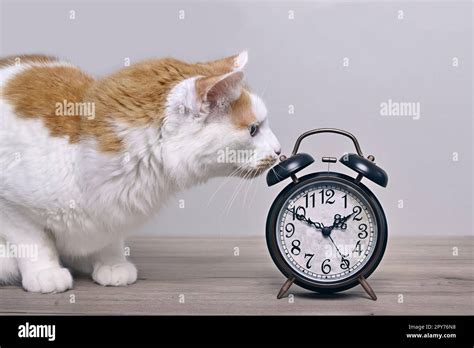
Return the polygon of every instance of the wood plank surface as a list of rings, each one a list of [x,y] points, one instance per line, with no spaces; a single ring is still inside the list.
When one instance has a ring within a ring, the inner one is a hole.
[[[371,301],[360,286],[334,295],[320,295],[295,286],[290,289],[290,296],[277,301],[276,294],[285,280],[271,260],[263,237],[135,237],[128,242],[132,259],[139,271],[139,279],[137,283],[127,287],[100,287],[86,277],[75,279],[74,289],[65,293],[47,295],[28,293],[19,288],[11,286],[0,288],[0,314],[96,314],[195,315],[257,315],[261,314],[268,315],[390,315],[473,314],[473,237],[390,237],[384,259],[369,281],[378,296],[378,302]],[[236,247],[240,255],[235,256]]]

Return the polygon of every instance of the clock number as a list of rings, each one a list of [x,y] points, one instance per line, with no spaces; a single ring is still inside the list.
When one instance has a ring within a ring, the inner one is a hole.
[[[306,253],[304,257],[306,258],[309,257],[309,258],[306,264],[306,268],[309,269],[311,268],[311,265],[309,264],[312,259],[314,256],[314,254],[310,254]]]
[[[329,265],[330,259],[325,259],[321,265],[321,271],[325,274],[327,274],[331,272],[331,266]]]
[[[357,214],[355,216],[354,214],[353,220],[357,221],[361,221],[362,219],[363,218],[358,216],[361,214],[362,210],[363,209],[359,206],[355,206],[353,209],[353,213]]]
[[[293,214],[292,215],[293,220],[297,219],[300,220],[304,220],[301,218],[305,218],[306,212],[305,208],[301,206],[297,207],[293,207],[291,210]]]
[[[315,206],[315,193],[313,192],[310,196],[308,192],[304,197],[305,197],[305,205],[307,209],[309,206],[309,201],[311,198],[311,202],[313,209]]]
[[[342,196],[342,198],[344,202],[344,208],[347,208],[347,194],[346,194]]]
[[[367,225],[366,224],[363,224],[359,225],[359,230],[362,231],[358,233],[358,237],[361,239],[365,239],[368,235],[367,229]]]
[[[295,231],[295,228],[293,223],[288,223],[285,227],[286,232],[289,232],[286,235],[287,238],[291,238],[293,235]]]
[[[350,263],[348,259],[342,258],[340,266],[341,269],[345,270],[349,268],[350,267]]]
[[[334,190],[330,189],[325,190],[325,188],[318,192],[321,194],[321,204],[334,204],[335,202],[335,200],[331,198],[333,198],[335,193],[334,194]]]
[[[301,251],[300,246],[301,242],[298,240],[294,240],[292,243],[291,253],[294,255],[299,255]]]
[[[358,254],[359,257],[362,253],[362,247],[360,241],[361,240],[357,241],[356,245],[353,251],[353,253],[355,252],[359,253]]]

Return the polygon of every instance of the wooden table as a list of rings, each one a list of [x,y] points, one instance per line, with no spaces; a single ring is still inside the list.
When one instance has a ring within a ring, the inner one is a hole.
[[[87,278],[76,279],[74,289],[65,293],[47,295],[28,293],[19,288],[11,286],[0,288],[0,314],[223,314],[249,314],[331,315],[346,314],[350,315],[433,314],[473,314],[473,237],[391,237],[383,260],[369,281],[378,296],[378,302],[371,301],[360,286],[336,295],[319,295],[294,286],[290,290],[290,296],[280,300],[276,300],[276,295],[284,279],[272,262],[267,250],[264,237],[137,237],[129,241],[131,257],[139,269],[139,281],[132,286],[116,288],[98,286]]]

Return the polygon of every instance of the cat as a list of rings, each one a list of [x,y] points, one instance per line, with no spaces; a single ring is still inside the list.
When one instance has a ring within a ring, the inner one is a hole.
[[[124,238],[159,210],[168,197],[179,191],[221,176],[257,177],[275,162],[280,152],[280,144],[270,128],[265,103],[249,90],[244,81],[243,69],[249,59],[246,51],[230,57],[203,63],[190,64],[173,58],[153,59],[135,63],[97,81],[70,63],[49,56],[29,55],[0,59],[0,249],[4,251],[0,260],[0,281],[4,284],[21,283],[26,291],[44,293],[62,292],[72,288],[74,271],[89,273],[96,283],[105,286],[124,286],[137,281],[137,269],[124,255]],[[243,164],[219,160],[218,152],[223,151],[246,151],[251,154]],[[19,250],[29,251],[20,255]]]

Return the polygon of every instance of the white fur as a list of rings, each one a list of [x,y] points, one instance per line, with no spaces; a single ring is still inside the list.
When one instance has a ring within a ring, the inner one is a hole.
[[[158,129],[153,125],[137,128],[118,123],[114,124],[117,133],[125,145],[123,153],[107,154],[98,151],[94,140],[88,139],[71,145],[67,138],[51,137],[41,120],[17,117],[6,99],[0,99],[0,241],[4,246],[6,241],[16,245],[33,244],[38,246],[38,255],[13,259],[0,257],[0,281],[9,283],[16,278],[21,278],[23,287],[30,291],[47,293],[64,291],[72,287],[72,277],[67,267],[92,274],[92,278],[100,285],[126,285],[137,281],[137,270],[124,256],[123,241],[127,234],[157,211],[171,194],[205,181],[212,177],[230,175],[240,164],[217,162],[217,152],[222,148],[255,150],[255,161],[241,166],[247,174],[256,172],[259,161],[269,157],[275,158],[280,146],[268,125],[266,106],[258,97],[252,95],[253,110],[261,124],[258,134],[252,138],[246,130],[236,130],[231,121],[226,106],[230,100],[224,100],[221,106],[202,110],[195,92],[195,77],[177,84],[169,95],[163,125]],[[0,69],[0,80],[2,88],[8,79],[32,65],[22,65]],[[246,52],[238,61],[240,70],[247,61]]]

